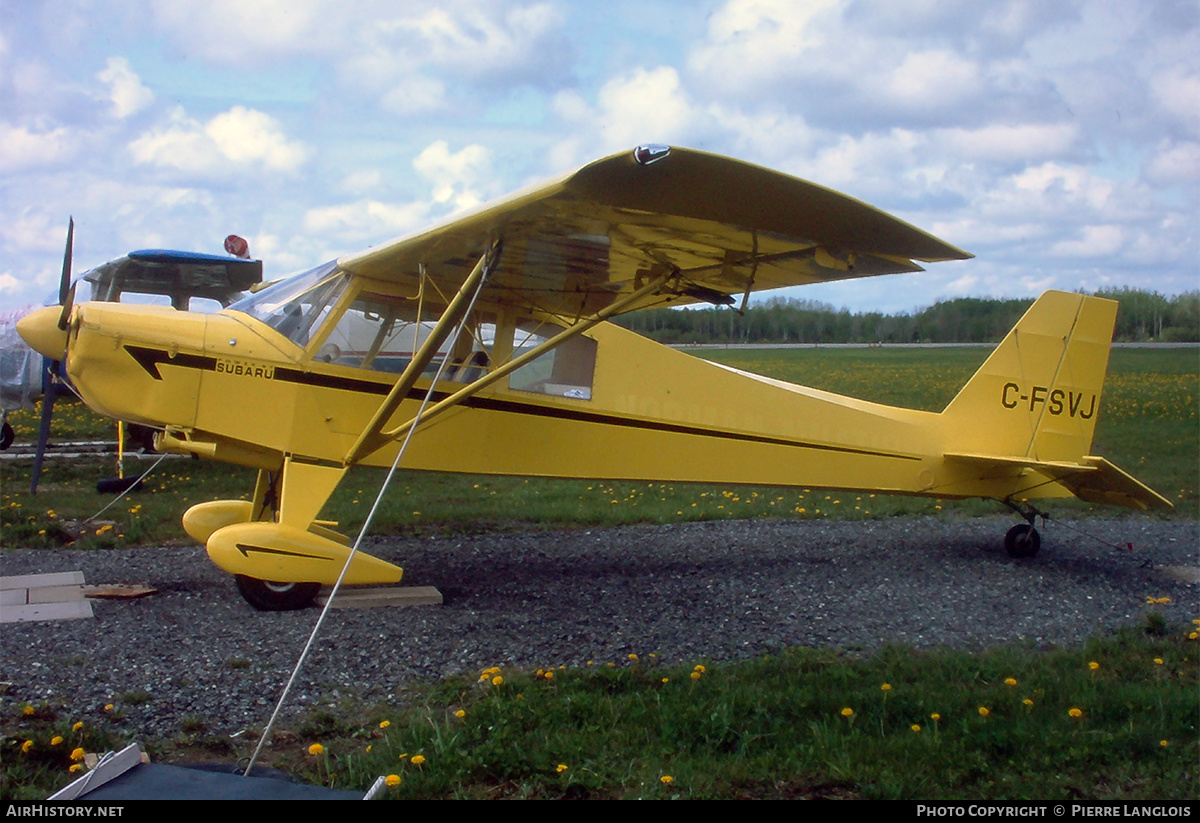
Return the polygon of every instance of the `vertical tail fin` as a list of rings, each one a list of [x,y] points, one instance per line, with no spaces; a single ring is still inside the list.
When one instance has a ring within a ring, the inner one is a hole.
[[[1041,461],[1078,461],[1090,452],[1117,310],[1117,302],[1078,294],[1050,291],[1041,295],[942,414],[948,451]]]

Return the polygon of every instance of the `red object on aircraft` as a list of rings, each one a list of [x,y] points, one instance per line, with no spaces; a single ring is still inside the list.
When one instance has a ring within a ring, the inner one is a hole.
[[[227,252],[237,257],[245,259],[249,259],[248,242],[243,238],[236,235],[229,235],[224,242],[224,247]]]

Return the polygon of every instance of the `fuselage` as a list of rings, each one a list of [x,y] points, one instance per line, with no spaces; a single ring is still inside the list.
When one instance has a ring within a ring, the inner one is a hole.
[[[409,468],[477,473],[862,489],[961,496],[991,495],[1005,490],[951,478],[942,457],[948,446],[938,414],[888,407],[735,371],[665,347],[608,323],[588,331],[580,348],[591,350],[556,384],[553,363],[540,381],[502,380],[418,428],[403,459]],[[67,372],[87,403],[108,416],[165,429],[167,448],[273,471],[289,456],[340,464],[394,382],[396,374],[324,361],[317,356],[321,345],[304,348],[265,323],[237,310],[201,315],[158,307],[85,304],[77,306],[70,331]],[[418,381],[392,419],[397,424],[412,418],[432,383],[425,377]],[[511,344],[514,326],[500,318],[491,334],[493,354]],[[393,441],[361,461],[369,465],[390,465],[398,445]],[[445,378],[434,387],[435,400],[462,386]]]

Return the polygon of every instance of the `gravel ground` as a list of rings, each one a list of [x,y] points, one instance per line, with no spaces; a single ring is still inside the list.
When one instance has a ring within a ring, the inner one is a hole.
[[[1013,561],[1000,546],[1011,518],[902,518],[865,522],[735,521],[439,538],[377,540],[369,551],[405,567],[407,585],[437,585],[446,597],[444,606],[333,611],[288,703],[293,707],[357,698],[394,698],[407,682],[500,665],[527,667],[618,660],[630,653],[656,652],[668,663],[723,661],[794,645],[871,649],[886,643],[974,648],[1006,643],[1073,644],[1095,633],[1144,621],[1149,597],[1170,597],[1171,604],[1156,606],[1174,624],[1200,616],[1200,523],[1150,520],[1052,521],[1043,530],[1043,548],[1037,559]],[[83,570],[89,584],[148,581],[159,593],[139,600],[95,602],[96,619],[0,625],[0,679],[9,683],[5,702],[64,701],[87,715],[111,700],[120,703],[129,724],[146,735],[173,735],[186,718],[201,718],[214,733],[263,725],[314,624],[318,612],[262,613],[252,610],[199,547],[95,551],[7,551],[0,555],[0,575]]]

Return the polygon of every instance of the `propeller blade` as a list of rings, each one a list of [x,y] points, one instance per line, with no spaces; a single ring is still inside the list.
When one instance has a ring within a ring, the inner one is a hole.
[[[49,436],[55,398],[58,391],[58,381],[61,360],[65,360],[66,354],[65,350],[60,360],[43,359],[43,403],[30,489],[31,497],[36,493]],[[72,215],[69,219],[59,291],[59,303],[62,308],[57,326],[63,331],[67,328],[74,299],[75,286],[71,283],[73,251],[74,220]]]
[[[75,296],[77,284],[72,284],[64,297],[62,304],[62,310],[59,317],[58,326],[59,330],[66,330],[69,324],[71,312]]]
[[[31,481],[30,496],[36,495],[37,487],[49,437],[53,406],[57,390],[57,383],[56,379],[59,363],[44,357],[43,364],[43,387],[42,410]]]
[[[58,326],[60,330],[65,330],[69,323],[71,309],[74,300],[75,288],[71,281],[72,268],[74,223],[72,215],[69,220],[59,293],[59,303],[63,308],[59,318]]]
[[[63,305],[66,301],[71,281],[73,249],[73,237],[74,227],[73,216],[70,216],[69,221],[59,292],[59,305]]]

